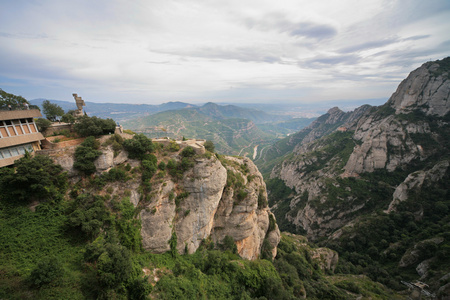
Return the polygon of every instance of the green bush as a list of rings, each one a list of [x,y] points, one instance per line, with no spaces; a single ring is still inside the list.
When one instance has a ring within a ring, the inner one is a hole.
[[[138,135],[134,135],[132,139],[128,139],[123,142],[123,146],[128,153],[129,158],[142,160],[148,152],[149,153],[150,153],[154,151],[155,147],[151,140],[146,137],[145,135],[141,134],[136,134]]]
[[[193,157],[195,155],[195,151],[194,150],[191,146],[189,146],[185,147],[181,152],[180,155],[183,157]]]
[[[12,168],[0,168],[0,197],[7,199],[23,201],[30,201],[34,199],[50,201],[51,200],[58,200],[62,198],[67,188],[67,174],[63,170],[61,166],[54,164],[52,159],[47,156],[39,155],[32,157],[29,153],[15,162],[15,170]]]
[[[178,152],[176,151],[180,150],[180,145],[178,144],[174,141],[170,141],[170,143],[168,147],[168,150],[171,152]]]
[[[113,119],[103,119],[95,117],[96,116],[90,117],[86,115],[78,118],[76,122],[73,127],[75,131],[82,137],[93,136],[106,135],[104,134],[114,133],[116,125]]]
[[[98,257],[97,264],[97,276],[99,284],[103,287],[107,289],[117,289],[121,285],[127,282],[131,278],[132,274],[132,263],[129,251],[124,247],[120,245],[116,244],[112,244],[108,243],[105,247],[105,251]]]
[[[71,113],[67,113],[63,115],[61,119],[62,122],[67,123],[73,124],[75,122],[75,118]]]
[[[76,148],[75,153],[75,157],[74,168],[86,175],[92,174],[96,172],[96,168],[94,162],[102,153],[101,151],[97,150],[99,146],[99,142],[92,136],[86,138],[82,144]]]
[[[204,145],[205,149],[210,152],[213,153],[215,152],[215,147],[214,143],[210,140],[207,140]]]
[[[82,194],[76,198],[71,207],[69,211],[68,226],[80,229],[84,234],[89,237],[93,237],[97,236],[104,224],[109,218],[110,214],[104,204],[104,199],[100,196],[89,194]]]
[[[221,247],[222,250],[227,251],[227,250],[233,252],[231,253],[237,254],[237,247],[232,236],[226,235],[222,242]]]
[[[39,131],[42,132],[43,132],[49,128],[52,124],[52,122],[50,120],[42,118],[39,118],[35,120],[35,122],[37,126]]]
[[[32,286],[39,287],[49,284],[61,278],[64,274],[64,270],[61,261],[56,257],[46,257],[37,263],[36,267],[32,271],[29,277],[29,281]]]

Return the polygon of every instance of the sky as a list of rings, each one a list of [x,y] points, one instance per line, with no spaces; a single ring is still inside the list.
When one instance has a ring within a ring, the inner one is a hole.
[[[158,104],[170,101],[197,103],[205,102],[262,103],[319,103],[325,101],[388,98],[407,75],[426,61],[441,59],[450,55],[450,1],[446,0],[338,0],[228,0],[224,1],[212,0],[76,0],[0,0],[0,89],[30,99],[41,98],[73,101],[72,93],[76,93],[87,101],[102,102]]]

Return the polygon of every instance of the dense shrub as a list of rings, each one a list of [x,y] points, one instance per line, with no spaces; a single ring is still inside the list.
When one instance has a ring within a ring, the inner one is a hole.
[[[142,160],[145,156],[145,154],[153,152],[155,148],[151,140],[144,135],[142,134],[136,134],[138,135],[134,135],[132,139],[128,139],[123,142],[123,146],[128,153],[128,156],[133,159],[138,159]]]
[[[191,157],[195,155],[195,151],[194,150],[191,146],[189,146],[185,147],[181,152],[180,155],[183,157]]]
[[[101,286],[107,289],[115,289],[130,279],[132,274],[132,264],[130,254],[127,248],[120,245],[114,244],[106,244],[104,252],[98,257],[97,264],[97,277],[99,282]]]
[[[65,123],[69,123],[71,124],[75,123],[75,118],[71,113],[67,113],[62,116],[61,121]]]
[[[60,199],[65,192],[67,185],[67,175],[63,170],[61,166],[54,164],[52,159],[47,156],[39,155],[32,157],[29,153],[15,162],[15,168],[4,168],[0,169],[0,196],[6,199],[17,200],[21,201],[34,199],[47,201]]]
[[[90,117],[86,115],[78,118],[76,122],[73,127],[75,131],[82,137],[93,136],[106,135],[104,134],[114,133],[116,125],[113,119],[103,119],[95,117],[96,116]]]
[[[97,150],[99,146],[99,142],[92,136],[86,138],[82,144],[76,148],[75,153],[75,157],[74,168],[86,175],[92,174],[96,172],[96,168],[94,162],[102,153],[101,151]]]
[[[82,194],[76,198],[71,207],[69,213],[68,225],[79,229],[89,237],[95,237],[100,231],[104,224],[110,217],[110,213],[105,206],[103,197],[95,195],[89,194]]]
[[[52,124],[53,123],[49,120],[43,118],[39,118],[35,120],[35,122],[37,126],[39,131],[42,132],[43,132],[49,128]]]
[[[210,152],[213,153],[215,152],[215,147],[214,143],[210,140],[207,140],[204,145],[205,149]]]
[[[49,284],[53,282],[62,277],[64,271],[61,261],[56,257],[46,257],[37,263],[36,267],[32,271],[29,277],[29,281],[32,286],[39,287]]]

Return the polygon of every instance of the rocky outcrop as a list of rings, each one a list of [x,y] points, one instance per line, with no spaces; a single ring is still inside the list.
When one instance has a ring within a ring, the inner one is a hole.
[[[334,272],[339,260],[339,257],[337,252],[328,248],[317,248],[312,250],[312,254],[311,258],[317,261],[320,268],[324,271],[330,271]]]
[[[275,258],[277,246],[280,240],[280,232],[275,222],[275,218],[268,208],[266,187],[261,174],[250,159],[223,156],[220,160],[214,155],[205,153],[204,140],[188,140],[179,143],[181,149],[177,152],[156,153],[158,161],[167,164],[169,160],[182,161],[180,154],[187,146],[193,147],[195,155],[192,159],[192,167],[183,173],[182,178],[174,177],[166,172],[162,172],[151,180],[151,191],[143,194],[140,176],[134,176],[125,183],[118,182],[107,183],[103,190],[109,190],[108,194],[129,198],[130,202],[136,207],[140,207],[141,232],[143,248],[154,253],[162,253],[170,250],[169,241],[174,234],[177,238],[177,250],[181,253],[194,253],[204,240],[211,238],[216,245],[220,245],[226,236],[230,236],[235,242],[240,256],[252,260],[258,258],[265,240]],[[94,162],[98,175],[120,165],[126,164],[133,168],[140,169],[140,161],[129,159],[126,151],[114,152],[111,146],[100,147],[102,153]],[[67,171],[73,183],[80,179],[78,171],[73,168],[75,147],[44,151]],[[242,179],[239,187],[228,184],[229,176]],[[104,136],[101,140],[102,144],[109,138]],[[160,144],[171,144],[166,139]]]
[[[150,201],[141,212],[143,245],[146,250],[157,253],[161,253],[169,250],[168,242],[174,232],[177,237],[177,250],[181,253],[194,253],[203,241],[210,237],[216,244],[220,244],[226,236],[232,237],[235,242],[240,256],[252,260],[259,257],[264,239],[268,239],[274,257],[276,253],[276,248],[280,239],[280,235],[277,225],[269,231],[269,216],[273,216],[266,205],[261,204],[261,197],[267,199],[264,182],[255,165],[247,158],[224,157],[225,167],[216,157],[197,159],[194,167],[185,173],[181,182],[174,182],[169,178],[165,178],[159,185],[155,187]],[[240,199],[237,195],[239,191],[227,185],[227,172],[239,173],[244,180],[244,188],[245,197]]]
[[[418,109],[428,115],[432,115],[445,116],[450,110],[450,103],[449,99],[450,93],[450,85],[448,85],[450,58],[445,59],[426,63],[419,68],[413,71],[399,86],[395,92],[388,101],[388,105],[394,108],[396,114],[406,114]]]
[[[431,170],[425,171],[421,170],[408,175],[404,182],[397,186],[393,195],[393,199],[389,205],[387,212],[389,213],[396,210],[394,209],[399,203],[408,199],[409,195],[419,192],[424,184],[430,185],[439,180],[443,178],[449,166],[449,161],[442,161],[434,166]]]
[[[258,171],[256,167],[250,159],[246,158],[227,157],[226,159],[230,162],[226,164],[227,171],[237,174],[243,178],[244,182],[246,197],[241,200],[237,199],[239,191],[231,188],[227,188],[218,207],[215,217],[212,237],[215,242],[219,243],[227,236],[231,236],[235,240],[240,256],[250,259],[256,259],[261,249],[264,239],[267,238],[273,250],[273,255],[276,256],[276,246],[279,242],[280,238],[280,234],[277,225],[269,231],[269,216],[274,217],[267,206],[267,194],[262,176]],[[246,166],[244,170],[237,166]]]

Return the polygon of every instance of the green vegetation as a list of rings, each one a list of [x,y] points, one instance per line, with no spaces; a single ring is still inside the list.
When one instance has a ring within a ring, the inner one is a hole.
[[[215,152],[215,147],[214,143],[210,140],[207,140],[204,145],[205,149],[210,152],[213,153]]]
[[[62,171],[62,167],[53,163],[49,157],[40,155],[33,157],[27,152],[25,156],[15,162],[15,168],[4,168],[0,169],[0,197],[7,199],[12,199],[15,201],[24,202],[36,200],[55,201],[59,201],[63,196],[67,187],[67,181],[66,174]]]
[[[246,119],[229,118],[219,119],[206,115],[196,110],[182,109],[183,110],[167,111],[163,112],[147,117],[127,121],[123,124],[127,127],[151,137],[167,137],[175,139],[182,139],[182,137],[188,137],[205,139],[213,142],[214,148],[211,150],[216,150],[222,153],[236,155],[243,150],[242,153],[246,152],[252,155],[254,145],[270,144],[276,136],[274,134],[265,132]],[[174,152],[180,149],[168,149]]]
[[[16,96],[16,95],[5,92],[4,90],[0,88],[0,109],[4,109],[5,110],[9,108],[9,106],[13,109],[22,108],[26,107],[24,105],[29,103],[26,99],[21,96]]]
[[[51,101],[45,100],[42,102],[43,111],[48,120],[52,121],[53,122],[57,120],[57,117],[61,117],[64,115],[64,111],[59,105],[49,102]]]
[[[94,162],[102,153],[100,150],[97,150],[100,145],[98,141],[92,136],[86,138],[81,145],[76,148],[75,153],[75,157],[74,168],[78,170],[85,175],[90,175],[96,172],[96,168]]]
[[[145,135],[141,134],[136,134],[138,135],[134,135],[132,139],[128,139],[123,142],[123,146],[124,148],[128,153],[128,157],[141,160],[144,158],[147,153],[152,153],[155,149],[155,147],[150,139],[148,139]]]
[[[365,274],[372,279],[397,289],[401,289],[400,280],[413,280],[418,275],[409,267],[399,268],[399,261],[407,252],[407,250],[417,245],[418,254],[417,261],[432,259],[431,267],[433,271],[427,281],[437,283],[439,278],[445,274],[450,266],[450,260],[448,255],[450,247],[450,236],[449,217],[450,199],[447,185],[450,175],[448,169],[446,174],[436,185],[424,187],[397,207],[397,211],[387,214],[380,212],[367,217],[363,222],[358,222],[352,230],[346,230],[339,241],[328,242],[326,246],[335,249],[341,254],[342,262],[337,271]],[[443,238],[443,242],[438,244],[430,242],[423,242],[433,238]],[[421,211],[421,217],[417,216]],[[437,286],[432,284],[432,288]]]
[[[114,133],[116,125],[113,119],[103,119],[95,117],[96,116],[90,117],[84,114],[84,116],[77,118],[77,122],[73,126],[74,131],[82,137],[93,136],[98,136],[107,134]]]
[[[52,124],[53,123],[49,120],[42,118],[37,118],[39,119],[35,119],[35,122],[38,127],[38,130],[41,132],[43,132],[49,128]]]
[[[151,183],[155,178],[151,175],[159,164],[156,156],[148,152],[148,147],[145,154],[135,152],[142,160],[141,167],[131,170],[130,166],[118,166],[100,175],[81,180],[69,189],[70,200],[64,197],[67,179],[61,169],[51,164],[41,164],[43,168],[51,174],[55,184],[61,182],[58,186],[58,201],[40,202],[33,211],[26,205],[36,191],[26,191],[23,202],[11,201],[10,194],[3,189],[0,201],[0,239],[5,242],[0,244],[0,298],[70,299],[146,299],[149,294],[151,298],[168,299],[194,299],[198,298],[215,299],[250,299],[254,298],[291,299],[307,295],[309,299],[345,299],[347,291],[359,289],[359,293],[369,293],[358,278],[352,283],[334,284],[320,268],[318,264],[296,239],[283,237],[277,256],[272,263],[272,250],[268,240],[264,240],[261,251],[261,260],[249,261],[239,258],[235,241],[229,235],[215,247],[211,241],[205,241],[198,251],[190,255],[179,255],[177,251],[178,239],[174,231],[169,242],[170,250],[164,254],[149,254],[142,249],[140,230],[141,224],[137,216],[141,208],[135,208],[129,199],[130,191],[120,191],[121,197],[111,185],[103,192],[104,185],[113,182],[124,183],[138,172]],[[240,172],[229,171],[228,188],[233,188],[237,194],[245,193],[243,174],[248,174],[248,166],[241,166],[232,161],[226,161],[227,166],[235,168]],[[186,160],[191,163],[196,156],[192,148],[186,147],[179,154],[180,160],[171,159],[160,169],[173,169],[182,170]],[[178,207],[190,193],[177,189],[177,197],[172,191],[172,199]],[[97,151],[98,143],[94,138],[87,138],[81,146]],[[153,276],[146,278],[141,270],[145,268],[160,278],[158,282],[153,282]],[[269,230],[275,230],[276,224],[272,215],[269,219]],[[263,190],[260,190],[261,206],[267,205]],[[14,172],[6,168],[1,170],[14,177]],[[39,157],[27,159],[40,161]],[[112,137],[111,144],[117,139]],[[193,212],[185,211],[185,215]]]

